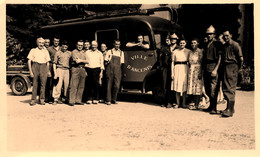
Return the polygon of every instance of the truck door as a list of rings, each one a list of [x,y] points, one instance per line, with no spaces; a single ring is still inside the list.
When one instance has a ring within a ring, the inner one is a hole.
[[[144,39],[144,41],[151,45],[149,49],[145,49],[138,46],[139,47],[126,47],[125,54],[125,58],[124,73],[123,71],[124,76],[123,81],[126,82],[143,82],[144,79],[147,74],[152,68],[154,64],[156,61],[156,55],[155,50],[151,49],[154,47],[151,44],[151,37],[148,35],[143,35]],[[131,33],[133,34],[127,36],[129,40],[128,40],[130,43],[132,38],[132,42],[137,42],[136,39],[138,35],[137,33]]]

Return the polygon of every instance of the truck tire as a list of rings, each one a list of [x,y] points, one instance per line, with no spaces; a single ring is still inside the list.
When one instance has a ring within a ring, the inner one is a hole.
[[[163,103],[163,101],[165,97],[165,91],[162,86],[158,84],[159,85],[155,85],[152,89],[152,93],[154,97],[156,102],[159,103]]]
[[[28,89],[28,87],[24,79],[20,77],[14,77],[11,82],[10,86],[12,91],[14,94],[19,96],[21,95],[25,95],[27,93]]]

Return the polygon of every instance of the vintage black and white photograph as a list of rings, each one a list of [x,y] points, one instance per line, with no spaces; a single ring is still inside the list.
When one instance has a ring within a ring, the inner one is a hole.
[[[178,151],[247,150],[252,151],[256,150],[255,87],[255,48],[254,19],[255,3],[213,3],[197,4],[193,3],[167,4],[51,4],[23,4],[5,3],[6,28],[5,32],[6,60],[5,83],[7,107],[6,126],[6,151],[11,152],[100,151]]]

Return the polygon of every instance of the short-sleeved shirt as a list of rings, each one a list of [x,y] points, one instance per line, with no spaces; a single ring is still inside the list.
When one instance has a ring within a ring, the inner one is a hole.
[[[49,52],[52,63],[54,60],[55,53],[60,50],[60,47],[59,46],[55,48],[53,45],[47,48],[47,49]]]
[[[116,51],[114,47],[113,49],[112,49],[108,51],[107,52],[104,60],[109,61],[111,61],[113,55],[114,56],[120,57],[120,62],[121,64],[125,63],[124,58],[124,52],[119,49],[117,50]]]
[[[104,69],[104,63],[103,54],[98,50],[92,51],[94,50],[89,50],[85,52],[85,55],[87,59],[88,63],[89,64],[85,64],[85,67],[90,68],[99,68]]]
[[[59,51],[58,50],[55,54],[53,63],[57,65],[57,68],[62,68],[67,69],[70,67],[70,63],[69,65],[71,56],[72,55],[70,51],[64,51],[66,52]]]
[[[27,57],[28,59],[34,61],[32,62],[42,63],[40,64],[45,63],[46,63],[50,61],[50,56],[48,50],[44,49],[46,48],[39,49],[38,47],[36,48],[31,49]]]
[[[86,60],[86,56],[84,52],[86,52],[84,50],[80,50],[80,51],[76,49],[74,49],[71,54],[72,54],[71,57],[72,57],[71,61],[72,59],[71,65],[72,63],[72,67],[84,67],[85,65],[85,63],[76,63],[76,59],[78,58],[79,59]]]
[[[238,43],[232,40],[230,42],[225,44],[224,47],[222,58],[223,62],[226,63],[237,63],[241,60],[238,59],[241,57],[243,57],[241,48]]]
[[[222,49],[222,44],[219,42],[213,39],[213,40],[214,41],[210,42],[209,43],[205,49],[203,56],[204,56],[204,63],[217,63],[219,58],[219,54],[220,56],[222,52],[221,53]]]

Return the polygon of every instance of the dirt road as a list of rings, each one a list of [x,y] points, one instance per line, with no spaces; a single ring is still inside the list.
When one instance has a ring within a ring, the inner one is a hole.
[[[128,93],[120,94],[120,99],[119,104],[115,105],[107,106],[103,104],[93,105],[77,105],[73,107],[63,104],[59,104],[55,106],[48,104],[44,106],[39,105],[33,106],[29,106],[29,102],[31,97],[30,93],[24,96],[15,96],[11,94],[9,88],[7,88],[7,101],[8,105],[7,110],[7,134],[7,147],[8,151],[60,151],[117,150],[216,150],[230,150],[241,149],[239,150],[255,149],[254,92],[237,91],[236,103],[235,110],[236,112],[232,118],[221,118],[220,115],[210,115],[207,113],[199,111],[192,111],[185,109],[169,109],[163,108],[152,102],[152,96],[148,94],[136,94]],[[225,105],[219,105],[217,109],[224,109]]]

